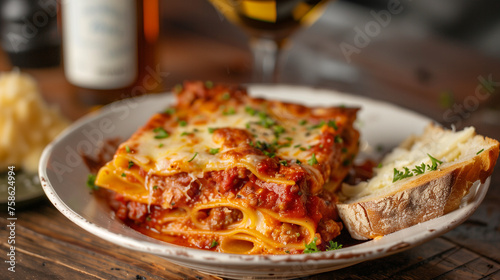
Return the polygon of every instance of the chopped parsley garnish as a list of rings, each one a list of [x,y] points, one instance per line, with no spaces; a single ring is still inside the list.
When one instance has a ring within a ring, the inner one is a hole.
[[[345,147],[342,147],[341,152],[343,153],[347,153],[348,151],[349,150]]]
[[[194,160],[194,159],[198,154],[198,152],[195,152],[195,153],[191,159],[186,162],[190,162]]]
[[[260,125],[266,128],[270,128],[272,126],[276,124],[275,121],[266,114],[262,112],[260,112],[258,113],[260,120]]]
[[[379,163],[377,166],[377,168],[382,168],[383,167],[382,163]]]
[[[180,135],[182,138],[182,136],[186,136],[192,134],[192,133],[184,131],[184,133],[183,131]]]
[[[156,184],[154,187],[153,185],[153,190],[157,190],[158,188],[158,186]]]
[[[337,143],[343,143],[343,139],[340,137],[342,136],[336,135],[334,140],[336,144]]]
[[[210,128],[209,126],[208,131],[211,135],[217,128]]]
[[[394,167],[393,183],[399,180],[406,179],[404,178],[412,177],[413,175],[413,174],[409,169],[408,167],[404,167],[404,173],[403,171],[399,171],[395,168]]]
[[[126,177],[126,174],[123,172],[121,175],[121,177]]]
[[[298,148],[302,145],[301,144],[297,144],[292,147],[294,148]]]
[[[300,160],[296,159],[296,164],[302,164],[302,162]]]
[[[232,108],[230,108],[226,111],[223,112],[223,115],[232,115],[236,114],[236,113],[235,109],[231,107]]]
[[[305,248],[303,252],[303,253],[308,254],[306,253],[311,253],[320,252],[316,245],[317,237],[314,237],[313,242],[312,240],[309,244],[305,244]]]
[[[220,148],[210,148],[209,153],[213,155],[217,154],[219,152]]]
[[[158,146],[158,148],[160,148],[164,146],[163,142],[162,144],[161,142]]]
[[[484,148],[482,149],[475,154],[478,155],[484,151]]]
[[[245,109],[246,112],[252,116],[256,115],[257,113],[257,111],[251,107],[250,106],[246,106]]]
[[[442,161],[438,160],[430,155],[431,154],[427,154],[431,160],[431,165],[425,165],[423,162],[421,165],[417,165],[411,170],[407,167],[403,167],[404,171],[400,171],[395,168],[394,167],[393,183],[397,181],[417,175],[424,174],[427,168],[428,171],[432,171],[436,170],[438,165],[443,163]]]
[[[304,119],[299,121],[299,125],[303,125],[302,126],[307,124],[307,120]]]
[[[176,109],[174,108],[167,108],[164,112],[165,114],[169,114],[170,115],[175,113],[176,111]]]
[[[151,221],[152,220],[151,216],[147,216],[146,219],[146,221]]]
[[[213,88],[214,84],[213,82],[209,80],[210,81],[206,81],[205,83],[205,87],[208,89],[209,89]]]
[[[326,251],[330,251],[340,249],[344,246],[341,244],[336,243],[338,242],[334,242],[331,240],[330,239],[329,243],[326,248]]]
[[[179,123],[180,126],[183,127],[187,126],[187,122],[184,120],[180,120]]]
[[[331,120],[329,121],[328,122],[328,126],[334,128],[336,131],[338,128],[338,127],[335,121],[336,120]]]
[[[413,170],[412,168],[413,173],[415,173],[417,175],[423,174],[425,171],[426,166],[423,162],[421,165],[416,165]]]
[[[285,128],[279,125],[277,125],[273,127],[274,133],[277,138],[283,133],[285,132]]]
[[[317,124],[310,127],[309,126],[309,130],[320,128],[325,124],[325,121],[323,120],[321,120],[321,122]]]
[[[212,240],[211,245],[210,243],[210,248],[214,248],[214,247],[218,246],[218,242],[216,240]]]
[[[255,142],[250,142],[249,145],[257,149],[262,151],[265,155],[270,156],[274,156],[274,152],[275,152],[277,147],[276,146],[275,144],[270,144],[264,141],[257,141],[254,143]]]
[[[153,128],[153,133],[154,132],[157,134],[153,137],[156,139],[161,139],[169,137],[169,133],[163,128],[162,127],[158,127],[154,129]]]
[[[87,180],[86,184],[88,185],[86,186],[92,190],[96,190],[100,188],[99,187],[95,185],[96,177],[97,176],[93,174],[89,174]]]
[[[431,166],[427,165],[428,169],[432,171],[437,169],[438,164],[442,164],[443,162],[438,160],[430,155],[431,154],[427,154],[431,160],[432,161],[432,165]]]
[[[288,164],[287,160],[280,160],[279,163],[284,166],[287,166]]]
[[[129,146],[127,146],[129,145],[125,146],[125,149],[127,153],[130,153],[131,151]]]
[[[316,158],[315,153],[313,153],[311,158],[308,160],[308,164],[310,165],[314,165],[319,163],[318,162]]]
[[[224,100],[229,100],[230,98],[230,94],[228,92],[224,92],[226,93],[223,93],[222,98]]]
[[[134,162],[130,160],[128,162],[128,169],[130,169],[133,165],[134,167]]]

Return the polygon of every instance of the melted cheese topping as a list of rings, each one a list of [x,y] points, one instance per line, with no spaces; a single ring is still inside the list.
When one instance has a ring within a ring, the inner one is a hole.
[[[286,160],[288,165],[299,162],[307,164],[312,158],[311,147],[318,144],[322,125],[298,124],[291,126],[271,118],[266,114],[249,110],[248,107],[240,106],[235,108],[231,108],[230,113],[222,108],[211,114],[194,116],[189,121],[183,120],[176,120],[176,115],[170,115],[165,122],[173,122],[177,126],[164,128],[168,133],[168,137],[158,138],[160,131],[155,128],[143,131],[138,136],[126,142],[121,145],[121,156],[141,166],[149,174],[168,176],[181,172],[190,172],[201,178],[205,171],[223,170],[234,167],[245,167],[260,178],[267,181],[285,184],[296,184],[292,181],[266,175],[258,172],[255,167],[262,161],[270,156]],[[239,129],[246,132],[250,138],[242,140],[253,146],[270,145],[273,152],[266,151],[263,155],[241,150],[241,143],[236,147],[224,147],[222,142],[227,139],[218,140],[216,136],[216,131],[223,128]],[[126,152],[128,147],[133,148],[130,153]],[[263,121],[274,124],[263,125]]]

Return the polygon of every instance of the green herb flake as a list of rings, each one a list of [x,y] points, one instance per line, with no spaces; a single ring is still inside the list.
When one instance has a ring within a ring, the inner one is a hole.
[[[314,165],[319,163],[318,162],[316,158],[315,153],[313,153],[311,158],[308,160],[308,164],[310,165]]]
[[[168,108],[163,112],[166,114],[171,115],[175,113],[176,111],[176,109],[174,108]]]
[[[156,184],[154,187],[153,185],[153,190],[157,190],[158,188],[158,186]]]
[[[440,161],[433,157],[429,154],[427,154],[431,160],[431,166],[427,165],[427,168],[432,171],[437,169],[437,167],[438,165],[443,163],[444,162]]]
[[[128,169],[129,169],[134,166],[134,162],[130,160],[128,162]]]
[[[214,84],[212,81],[209,80],[205,82],[205,86],[208,90],[209,89],[213,88]]]
[[[475,154],[478,155],[484,151],[484,149],[482,149]]]
[[[320,128],[325,124],[325,121],[323,120],[321,120],[321,122],[317,124],[310,127],[309,126],[309,130]]]
[[[280,160],[279,163],[284,166],[288,166],[288,164],[287,160]]]
[[[400,171],[395,168],[394,167],[393,183],[399,180],[400,180],[414,176],[413,175],[413,174],[409,169],[408,167],[404,167],[404,172],[402,171]]]
[[[214,133],[214,131],[218,128],[210,128],[209,126],[208,131],[210,134]]]
[[[232,108],[230,108],[222,113],[224,114],[222,115],[235,115],[236,113],[235,109],[231,107]]]
[[[341,244],[336,243],[338,242],[332,242],[334,241],[330,240],[329,243],[326,248],[326,251],[329,251],[341,249],[344,246]]]
[[[307,124],[307,120],[304,119],[299,121],[299,125],[301,125],[302,126]]]
[[[338,127],[335,120],[329,120],[327,125],[330,127],[334,128],[336,131],[338,128]]]
[[[126,177],[126,175],[127,174],[123,173],[122,172],[121,177]]]
[[[210,243],[210,248],[214,248],[214,247],[218,246],[218,242],[216,240],[212,240],[211,245]]]
[[[198,154],[198,152],[195,152],[195,153],[191,159],[186,162],[190,162],[194,160],[194,159]]]
[[[125,149],[127,153],[130,153],[131,151],[130,147],[128,145],[124,147],[126,148]]]
[[[343,143],[343,140],[341,136],[337,135],[336,134],[334,141],[336,143]]]
[[[151,221],[152,220],[151,216],[147,216],[146,219],[146,221]]]
[[[210,148],[209,153],[213,155],[217,154],[219,152],[220,148]]]
[[[425,165],[423,162],[421,165],[417,165],[411,170],[407,167],[403,167],[404,171],[400,171],[395,168],[394,167],[394,172],[393,183],[400,180],[416,175],[420,175],[425,173],[426,169],[426,167],[428,171],[432,171],[436,170],[438,165],[443,163],[443,162],[433,157],[429,154],[427,154],[428,156],[431,160],[431,165]]]
[[[252,116],[256,115],[257,113],[257,111],[253,108],[249,106],[246,106],[245,108],[245,112],[246,112]]]
[[[93,174],[89,174],[87,180],[87,182],[86,183],[88,188],[92,190],[96,190],[100,188],[99,187],[95,185],[96,177],[97,176]]]
[[[154,129],[153,128],[153,132],[157,134],[153,137],[156,139],[161,139],[169,137],[169,133],[163,128],[162,127],[158,127]]]
[[[309,244],[305,244],[305,248],[303,252],[304,253],[306,254],[311,253],[320,252],[316,245],[317,237],[314,237],[313,242],[312,240]]]
[[[230,98],[230,94],[228,92],[224,92],[226,93],[223,93],[222,98],[224,100],[229,100]]]
[[[181,120],[178,122],[181,127],[183,127],[187,126],[187,121],[183,120]]]
[[[416,165],[413,170],[411,171],[417,175],[419,175],[425,173],[426,166],[423,162],[421,165]]]
[[[158,145],[158,148],[162,148],[164,145],[165,144],[161,143]]]
[[[383,167],[382,163],[379,163],[377,166],[377,168],[382,168]]]

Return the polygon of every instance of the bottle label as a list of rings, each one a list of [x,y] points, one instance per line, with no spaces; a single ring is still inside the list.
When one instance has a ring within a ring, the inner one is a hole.
[[[122,88],[132,84],[138,75],[136,7],[136,0],[64,0],[61,5],[62,9],[63,36],[65,69],[65,75],[72,84],[85,88],[104,90]]]

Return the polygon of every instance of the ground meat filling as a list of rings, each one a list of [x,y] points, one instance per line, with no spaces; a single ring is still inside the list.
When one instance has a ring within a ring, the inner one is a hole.
[[[220,230],[227,229],[231,225],[235,224],[239,222],[243,219],[243,215],[241,211],[237,209],[233,209],[226,207],[218,207],[207,210],[203,211],[199,211],[197,215],[197,219],[204,224],[207,224],[211,230]]]

